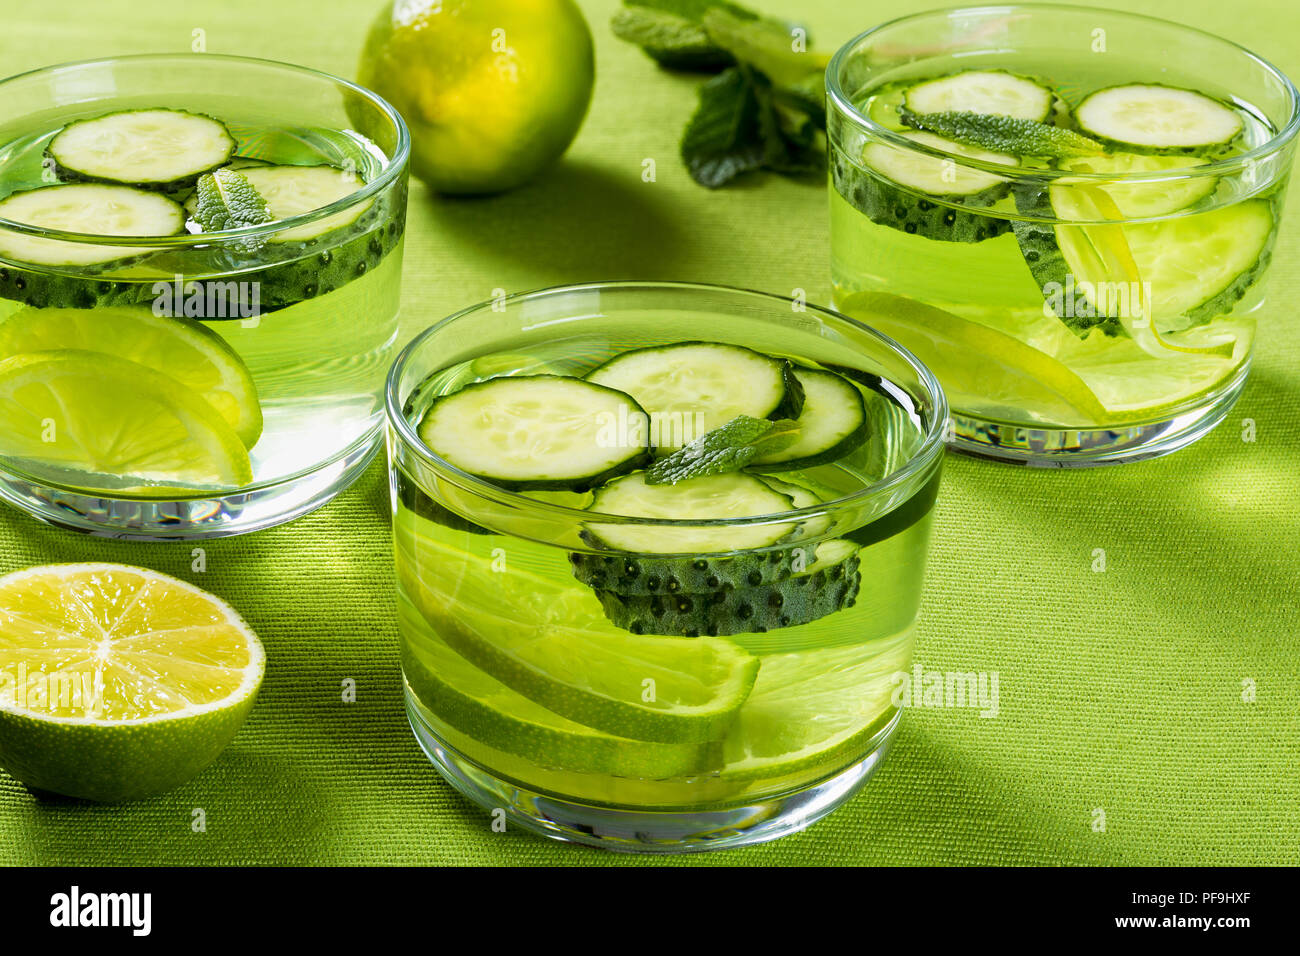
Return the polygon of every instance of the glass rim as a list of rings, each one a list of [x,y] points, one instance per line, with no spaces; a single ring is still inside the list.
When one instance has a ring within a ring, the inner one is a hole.
[[[1229,175],[1279,152],[1300,132],[1300,92],[1288,76],[1268,60],[1235,42],[1204,30],[1161,18],[1107,7],[1095,8],[1074,4],[1023,4],[958,6],[938,8],[899,16],[875,25],[848,40],[832,56],[825,73],[825,87],[829,109],[837,110],[863,130],[895,147],[942,160],[954,161],[960,166],[996,174],[1006,182],[1049,183],[1066,179],[1081,182],[1134,183],[1158,183]],[[1199,166],[1140,172],[1121,173],[1047,169],[1027,169],[994,163],[940,150],[919,143],[881,125],[854,106],[840,84],[839,73],[854,48],[869,37],[904,23],[943,16],[955,14],[1024,14],[1075,13],[1097,15],[1115,15],[1199,35],[1233,49],[1262,68],[1281,84],[1289,101],[1288,120],[1268,141],[1238,155],[1209,161]]]
[[[201,55],[202,61],[275,68],[331,82],[351,90],[375,106],[393,124],[398,136],[395,150],[380,175],[357,190],[321,208],[271,223],[213,232],[183,234],[168,236],[109,236],[52,229],[0,218],[0,228],[30,237],[90,245],[140,247],[156,249],[203,245],[216,240],[240,239],[270,236],[295,227],[309,225],[371,199],[388,187],[401,173],[409,158],[410,146],[409,130],[400,114],[385,98],[363,86],[324,71],[276,60],[235,55],[206,53]],[[0,79],[0,93],[11,83],[45,74],[54,74],[125,62],[184,60],[192,63],[197,59],[195,54],[177,53],[145,53],[80,60],[40,67]]]
[[[673,527],[749,527],[811,518],[884,496],[926,472],[943,453],[949,412],[946,395],[934,374],[909,350],[877,329],[827,307],[806,303],[803,309],[846,323],[870,335],[889,352],[902,358],[915,373],[933,400],[933,415],[920,446],[900,468],[850,494],[808,507],[762,515],[720,519],[666,519],[612,514],[541,501],[470,474],[435,454],[418,436],[415,427],[404,414],[399,394],[402,376],[418,350],[437,333],[458,320],[497,306],[567,294],[606,290],[638,290],[686,293],[721,293],[728,296],[750,297],[788,304],[796,301],[789,297],[736,286],[686,281],[654,280],[607,280],[545,287],[511,294],[502,299],[485,300],[452,313],[417,334],[401,351],[390,370],[385,389],[385,405],[388,424],[405,447],[440,476],[449,478],[464,490],[515,508],[558,517],[587,521],[595,517],[603,523]]]

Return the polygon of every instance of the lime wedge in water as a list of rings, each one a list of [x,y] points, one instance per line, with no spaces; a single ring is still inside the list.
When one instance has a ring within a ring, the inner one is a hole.
[[[618,736],[673,744],[721,739],[753,685],[760,662],[733,642],[720,638],[674,638],[639,636],[617,629],[604,619],[595,595],[576,583],[561,582],[506,564],[505,569],[494,570],[495,562],[440,543],[431,534],[428,520],[403,512],[395,523],[398,572],[404,589],[437,634],[464,657],[516,692],[568,719]]]
[[[966,410],[993,407],[1033,410],[1040,418],[1065,423],[1092,423],[1104,421],[1106,410],[1082,378],[1055,358],[995,329],[914,300],[886,293],[862,292],[836,302],[839,310],[897,340],[927,364],[939,379],[954,408]]]
[[[652,779],[666,779],[700,772],[719,765],[721,746],[715,743],[670,744],[634,740],[605,733],[564,718],[514,691],[465,659],[434,633],[418,609],[401,600],[399,614],[404,634],[402,663],[404,675],[414,694],[431,712],[470,739],[454,742],[473,760],[477,744],[521,757],[539,766],[560,771]]]
[[[257,389],[245,364],[220,336],[190,318],[155,316],[150,307],[104,307],[93,309],[25,308],[0,321],[0,357],[32,352],[66,349],[101,352],[138,363],[170,377],[204,397],[233,428],[245,446],[251,448],[261,434],[263,423]]]
[[[44,472],[57,469],[60,481],[82,487],[119,489],[147,495],[150,486],[188,486],[196,488],[235,488],[253,481],[249,455],[238,435],[207,401],[174,379],[139,364],[102,353],[66,350],[26,353],[0,361],[0,457],[29,462]]]
[[[194,586],[145,569],[104,563],[33,568],[0,578],[0,766],[31,787],[90,800],[114,802],[156,795],[180,784],[215,759],[237,731],[252,706],[264,672],[265,654],[256,636],[228,605]]]
[[[758,678],[725,743],[723,781],[762,780],[765,788],[781,778],[823,769],[828,773],[861,757],[870,740],[887,726],[898,710],[892,702],[896,674],[907,664],[910,635],[905,633],[870,647],[840,647],[763,656]]]

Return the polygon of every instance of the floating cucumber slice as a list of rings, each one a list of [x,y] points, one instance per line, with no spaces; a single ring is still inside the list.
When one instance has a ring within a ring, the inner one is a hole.
[[[1011,229],[1007,219],[982,211],[1007,196],[1009,185],[993,173],[968,169],[951,160],[928,156],[913,150],[882,143],[868,144],[862,155],[863,169],[838,154],[832,166],[833,184],[842,197],[874,222],[911,234],[944,241],[977,242],[1003,234]],[[901,136],[931,148],[1003,165],[1017,165],[1015,157],[961,145],[926,132],[907,132]]]
[[[15,193],[0,201],[0,218],[48,229],[113,237],[162,237],[176,235],[185,230],[185,215],[181,206],[170,199],[155,193],[129,187],[91,183],[78,183],[47,186]],[[0,257],[13,262],[49,266],[96,266],[126,260],[149,252],[150,248],[75,243],[24,235],[12,230],[0,228]]]
[[[1145,309],[1156,325],[1168,331],[1203,324],[1230,311],[1267,268],[1276,232],[1271,202],[1257,198],[1215,210],[1155,222],[1091,227],[1017,221],[1014,228],[1026,261],[1048,302],[1064,323],[1081,337],[1098,325],[1110,335],[1129,328]],[[1070,185],[1016,192],[1018,208],[1030,215],[1058,217],[1064,221],[1090,217],[1079,213],[1081,198]],[[1149,290],[1150,301],[1140,306],[1134,303],[1133,279],[1097,256],[1092,247],[1100,232],[1102,241],[1122,242],[1138,278]]]
[[[1218,177],[1194,175],[1186,179],[1164,180],[1149,182],[1097,182],[1096,186],[1110,196],[1126,219],[1158,218],[1191,206],[1213,193],[1217,189]],[[1204,158],[1176,155],[1156,155],[1125,152],[1116,152],[1105,155],[1066,159],[1059,164],[1061,169],[1098,173],[1109,173],[1121,177],[1178,169],[1192,170],[1207,163]]]
[[[607,615],[615,625],[636,634],[656,634],[689,637],[757,633],[804,624],[853,605],[861,584],[856,543],[836,538],[817,545],[815,560],[802,571],[779,581],[749,587],[726,587],[705,592],[634,596],[610,590],[596,591]]]
[[[416,428],[420,438],[433,452],[460,469],[508,489],[584,490],[649,463],[649,419],[636,401],[623,392],[579,379],[553,375],[498,377],[467,386],[432,403]]]
[[[794,443],[778,451],[754,460],[752,468],[768,471],[795,470],[836,461],[851,453],[866,441],[868,434],[866,411],[861,392],[850,382],[829,371],[796,367],[794,373],[799,380],[805,396],[804,407],[798,419],[799,434]]]
[[[256,386],[244,363],[222,338],[197,322],[179,317],[159,317],[150,308],[138,306],[89,309],[21,309],[0,321],[0,356],[64,349],[103,353],[132,361],[166,375],[203,397],[234,429],[246,447],[252,448],[262,432],[263,419]]]
[[[742,415],[760,419],[798,418],[804,398],[789,363],[740,346],[711,342],[688,342],[623,351],[586,375],[588,381],[628,393],[649,414],[658,438],[653,443],[659,448],[678,448]]]
[[[1134,84],[1106,88],[1088,95],[1074,110],[1075,122],[1083,132],[1129,151],[1217,153],[1229,145],[1243,130],[1242,119],[1232,108],[1217,100],[1192,90],[1153,84]]]
[[[139,364],[102,353],[73,350],[55,350],[19,355],[0,361],[0,457],[25,462],[66,485],[89,489],[115,489],[148,495],[150,486],[159,486],[162,494],[174,493],[176,485],[199,489],[225,489],[248,484],[253,479],[249,456],[239,436],[206,400],[174,379]]]
[[[146,109],[117,112],[69,124],[51,140],[46,150],[62,179],[124,184],[158,190],[172,190],[191,186],[200,176],[226,163],[237,145],[223,124],[210,117],[178,110]]]
[[[1052,111],[1054,97],[1051,89],[1031,79],[1000,70],[977,70],[960,72],[919,83],[908,88],[904,100],[906,108],[916,113],[965,112],[1002,115],[1041,122],[1047,121]]]
[[[451,648],[408,601],[399,601],[399,619],[403,633],[402,660],[403,675],[420,702],[439,718],[477,742],[530,760],[541,766],[575,772],[655,779],[664,779],[706,771],[718,764],[717,746],[707,743],[656,743],[607,734],[556,714],[492,677]]]
[[[356,173],[329,165],[305,166],[260,164],[241,167],[238,171],[265,201],[274,219],[283,220],[306,214],[347,197],[365,185]],[[269,239],[273,242],[290,242],[311,240],[353,223],[370,208],[372,201],[367,201],[333,215],[308,224],[279,231]],[[184,206],[192,215],[196,209],[197,197],[191,196]]]
[[[782,514],[792,509],[792,500],[755,477],[739,472],[698,477],[672,485],[646,485],[643,473],[633,473],[597,489],[589,510],[610,515],[703,522],[685,527],[642,523],[618,524],[594,521],[587,525],[585,535],[609,548],[636,554],[665,555],[702,555],[761,549],[776,544],[796,529],[792,522],[778,521],[741,527],[715,523],[729,519]]]
[[[664,743],[691,743],[721,739],[752,687],[759,667],[759,660],[725,639],[671,640],[636,636],[609,626],[590,592],[508,565],[506,571],[495,570],[495,559],[467,554],[463,549],[445,546],[428,533],[429,523],[414,516],[401,514],[394,526],[399,579],[406,593],[435,632],[467,660],[519,694],[572,721],[618,736]],[[654,695],[646,698],[647,680],[653,681]]]

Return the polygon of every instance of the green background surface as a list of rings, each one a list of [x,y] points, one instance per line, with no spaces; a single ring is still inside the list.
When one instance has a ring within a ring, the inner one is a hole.
[[[882,771],[856,799],[806,832],[760,847],[674,860],[686,864],[1155,864],[1300,863],[1300,679],[1297,675],[1300,466],[1300,328],[1291,305],[1300,299],[1300,202],[1293,201],[1278,247],[1253,375],[1237,408],[1213,435],[1171,458],[1084,473],[1028,470],[948,457],[915,659],[931,670],[998,672],[1001,711],[989,720],[968,709],[910,709]],[[401,708],[385,481],[379,466],[330,506],[287,527],[207,545],[207,573],[193,574],[189,546],[106,543],[47,528],[8,508],[0,509],[0,574],[38,563],[103,560],[141,564],[194,581],[234,603],[264,639],[271,659],[262,695],[247,725],[218,764],[172,795],[129,807],[41,803],[0,772],[0,862],[11,864],[626,864],[629,858],[489,829],[489,818],[447,787],[415,746]],[[693,106],[697,78],[666,74],[608,31],[614,0],[583,0],[597,45],[598,84],[588,121],[564,162],[537,184],[489,201],[440,201],[417,185],[412,191],[401,318],[405,338],[461,306],[509,291],[573,281],[619,278],[701,279],[829,300],[827,217],[822,187],[761,176],[715,194],[692,184],[677,160],[676,139]],[[378,5],[354,0],[99,0],[2,0],[0,62],[7,73],[90,56],[190,49],[194,29],[203,29],[208,51],[281,59],[352,77],[363,34]],[[1154,0],[1129,7],[1179,20],[1236,40],[1300,77],[1300,39],[1290,1]],[[802,18],[819,48],[832,48],[870,24],[936,3],[766,0],[753,6]],[[657,159],[658,182],[641,181],[642,159]],[[341,703],[341,682],[356,679],[357,703]],[[206,811],[207,832],[191,832],[193,809]],[[1094,572],[1094,549],[1105,549],[1106,571]],[[1254,420],[1255,441],[1243,441],[1244,420]],[[1254,682],[1255,701],[1243,701],[1243,682]]]

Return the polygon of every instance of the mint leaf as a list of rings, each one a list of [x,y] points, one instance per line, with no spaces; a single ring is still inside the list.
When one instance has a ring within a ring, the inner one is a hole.
[[[794,25],[767,19],[756,19],[739,16],[724,7],[713,7],[705,12],[702,22],[706,34],[720,48],[728,52],[738,62],[747,63],[765,74],[775,85],[796,85],[812,74],[822,77],[829,60],[825,55],[807,52],[807,31],[796,34]]]
[[[660,10],[637,6],[627,6],[618,11],[611,22],[613,32],[621,39],[639,45],[650,56],[665,67],[703,71],[717,71],[735,62],[730,54],[715,45],[701,25],[678,15]]]
[[[697,439],[670,455],[654,463],[645,473],[645,483],[649,485],[672,484],[698,477],[740,471],[760,456],[778,451],[792,444],[799,434],[799,426],[795,421],[786,419],[775,421],[757,419],[741,415]]]
[[[1074,131],[1030,120],[1010,116],[954,111],[918,114],[902,106],[898,111],[903,123],[914,128],[928,131],[962,144],[1013,155],[1058,158],[1100,155],[1105,151],[1100,143]]]
[[[200,177],[196,185],[194,218],[206,233],[241,228],[268,223],[274,219],[265,200],[240,172],[222,168]]]
[[[821,156],[813,147],[816,130],[805,121],[801,124],[789,124],[783,111],[778,107],[771,82],[763,74],[743,63],[724,71],[701,87],[699,104],[683,136],[680,153],[693,178],[705,187],[718,188],[742,173],[765,167],[781,173],[802,173],[821,168]]]

